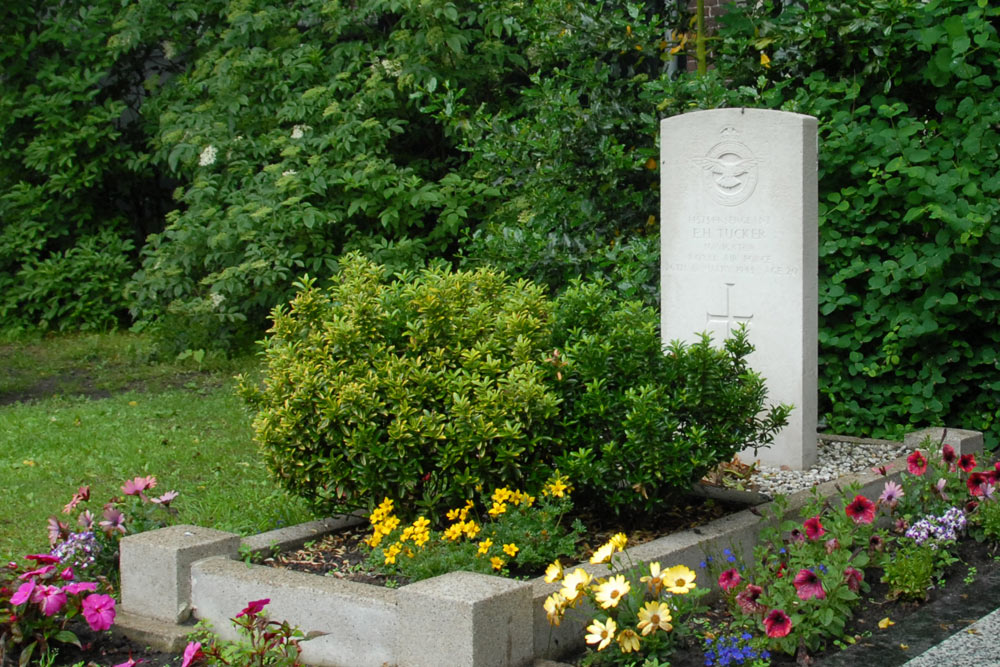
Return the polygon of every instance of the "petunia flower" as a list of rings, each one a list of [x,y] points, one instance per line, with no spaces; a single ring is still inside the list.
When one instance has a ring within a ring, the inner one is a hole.
[[[587,628],[588,633],[585,638],[586,643],[591,644],[597,644],[597,650],[600,651],[607,647],[614,638],[617,627],[614,619],[608,617],[607,622],[603,623],[595,619]]]
[[[884,540],[880,534],[876,533],[870,537],[869,542],[869,547],[871,550],[881,552],[884,548],[885,544]]]
[[[808,519],[804,522],[804,526],[806,535],[810,540],[816,540],[822,537],[826,532],[821,523],[819,516],[815,516]]]
[[[753,614],[763,612],[765,608],[758,600],[763,592],[763,588],[749,583],[747,587],[736,596],[737,605],[747,614]]]
[[[961,455],[958,463],[958,467],[968,474],[976,467],[975,455],[970,453]]]
[[[953,447],[949,444],[944,444],[941,451],[942,462],[948,466],[950,471],[954,471],[957,459],[956,453]]]
[[[857,524],[870,524],[874,520],[875,510],[875,504],[863,495],[856,495],[855,499],[845,507],[846,514]]]
[[[923,454],[918,450],[916,450],[907,457],[908,471],[912,474],[918,476],[923,475],[927,468],[927,461]]]
[[[820,579],[812,570],[806,569],[801,569],[795,577],[793,581],[798,597],[803,600],[808,600],[814,598],[821,599],[825,599],[826,595]]]
[[[967,487],[972,496],[983,496],[983,488],[987,483],[988,481],[985,475],[981,472],[971,472],[966,481]]]
[[[847,567],[844,572],[845,583],[850,590],[854,592],[858,592],[864,579],[863,572],[860,571],[853,567]]]
[[[677,565],[667,570],[662,577],[666,590],[671,593],[676,594],[685,594],[692,590],[696,587],[695,580],[696,576],[695,572],[683,565]]]
[[[203,658],[204,654],[202,650],[201,643],[192,641],[187,644],[183,653],[183,657],[181,667],[189,667],[196,661]]]
[[[832,554],[840,546],[839,541],[835,538],[829,538],[825,543],[825,550],[828,555]]]
[[[738,586],[741,581],[741,577],[739,573],[734,567],[730,569],[722,572],[719,576],[718,583],[721,589],[725,591],[728,591]]]
[[[886,482],[883,490],[878,500],[880,503],[885,504],[892,508],[895,508],[899,501],[904,496],[904,492],[901,486],[892,480]]]
[[[261,612],[266,605],[270,603],[270,598],[266,598],[249,602],[247,607],[242,610],[236,617],[238,618],[245,615],[255,615]]]
[[[767,614],[764,619],[764,624],[767,636],[773,638],[779,638],[787,636],[790,632],[792,626],[790,617],[783,610],[775,609]]]
[[[617,575],[611,577],[606,581],[598,586],[595,592],[595,600],[602,608],[607,609],[611,607],[616,607],[623,597],[627,595],[630,590],[630,585],[623,575]]]
[[[639,609],[637,627],[641,632],[644,637],[658,629],[662,629],[665,633],[673,630],[671,613],[668,604],[659,601],[654,600],[647,601],[643,607]]]
[[[110,596],[103,594],[92,594],[84,598],[81,606],[82,614],[92,630],[98,632],[109,629],[113,623],[115,616],[115,602]]]

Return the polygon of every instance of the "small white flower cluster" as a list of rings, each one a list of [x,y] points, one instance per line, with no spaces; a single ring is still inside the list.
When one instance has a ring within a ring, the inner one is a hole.
[[[209,166],[215,163],[217,155],[217,149],[212,145],[207,145],[202,151],[199,157],[199,166]]]
[[[402,71],[402,64],[397,60],[381,59],[380,64],[384,72],[391,77],[398,77]]]
[[[224,301],[226,297],[222,294],[217,292],[212,292],[210,295],[210,299],[214,308],[218,308]]]
[[[918,545],[922,545],[925,541],[931,540],[930,549],[937,549],[937,541],[954,541],[958,539],[958,535],[966,528],[966,518],[964,512],[956,507],[952,507],[943,515],[939,517],[931,515],[918,521],[905,532],[906,537],[913,539]]]
[[[284,177],[285,176],[291,176],[297,174],[297,171],[295,170],[290,169],[290,170],[283,171],[281,175]]]
[[[306,132],[312,130],[311,126],[302,124],[304,125],[297,125],[293,126],[291,134],[291,139],[302,139]]]

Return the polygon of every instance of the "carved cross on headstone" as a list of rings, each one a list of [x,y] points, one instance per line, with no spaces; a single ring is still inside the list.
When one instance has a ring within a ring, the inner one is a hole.
[[[725,282],[725,312],[720,314],[715,314],[710,312],[706,312],[707,323],[709,326],[721,324],[725,326],[725,337],[730,337],[736,324],[740,322],[744,322],[749,323],[754,314],[740,315],[733,313],[733,308],[731,303],[732,293],[735,283],[731,282]],[[715,341],[719,343],[722,341]]]

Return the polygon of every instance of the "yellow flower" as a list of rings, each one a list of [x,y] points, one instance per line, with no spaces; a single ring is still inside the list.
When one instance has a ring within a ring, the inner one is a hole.
[[[581,568],[576,568],[573,572],[565,576],[563,580],[563,585],[560,594],[569,602],[576,600],[582,590],[590,584],[592,578],[586,571]]]
[[[625,533],[618,533],[611,537],[609,541],[619,551],[623,551],[627,543],[627,537]]]
[[[447,520],[451,521],[455,521],[459,518],[460,510],[456,508],[447,511],[446,516]]]
[[[473,521],[466,521],[463,527],[463,531],[467,538],[471,540],[477,536],[480,531],[480,527]]]
[[[492,499],[494,502],[494,504],[500,504],[505,503],[512,495],[512,491],[508,488],[504,487],[495,490],[492,495]]]
[[[590,559],[590,563],[594,564],[605,563],[611,559],[615,549],[614,545],[610,542],[603,545],[593,553]]]
[[[888,628],[890,626],[895,624],[888,616],[878,622],[878,627],[883,630]]]
[[[697,574],[683,565],[678,565],[669,569],[663,574],[662,579],[667,591],[674,594],[685,594],[696,587],[694,582]]]
[[[663,586],[663,581],[661,577],[661,567],[659,562],[651,562],[649,566],[650,570],[650,576],[644,576],[640,578],[640,582],[646,583],[650,594],[654,596],[658,596]]]
[[[491,564],[494,570],[501,570],[505,563],[503,559],[495,556],[490,559]]]
[[[395,516],[388,516],[380,524],[382,532],[386,535],[390,533],[399,526],[400,522],[399,518]]]
[[[505,513],[507,508],[506,503],[500,502],[495,502],[491,508],[487,513],[491,516],[496,517]]]
[[[568,490],[569,487],[564,483],[563,478],[558,477],[544,487],[544,492],[549,495],[555,498],[562,498]]]
[[[559,560],[556,560],[546,568],[544,579],[546,583],[553,583],[562,579],[563,575],[563,569]]]
[[[519,549],[514,543],[503,544],[503,551],[512,558],[515,557]]]
[[[547,597],[543,606],[546,612],[549,623],[554,626],[560,625],[562,619],[566,608],[566,600],[557,592]]]
[[[385,560],[385,564],[392,564],[396,562],[396,556],[402,551],[401,547],[398,543],[394,543],[394,544],[384,551]]]
[[[763,67],[767,68],[771,67],[770,66],[771,59],[765,53],[761,52],[760,57],[760,63]]]
[[[621,600],[630,590],[630,585],[623,575],[616,575],[600,585],[597,589],[595,594],[595,598],[598,604],[603,608],[616,607]]]
[[[618,635],[617,640],[620,648],[623,653],[628,653],[639,650],[640,646],[640,640],[638,635],[631,629],[626,629]]]
[[[617,627],[614,619],[610,618],[603,624],[595,619],[587,628],[588,633],[585,638],[586,643],[591,644],[597,644],[597,650],[600,651],[607,647],[614,638]]]
[[[442,534],[442,540],[447,541],[456,541],[461,538],[463,531],[463,523],[455,523],[448,527]]]
[[[423,531],[427,529],[430,523],[429,520],[422,516],[421,516],[411,524],[415,529],[419,531]]]
[[[673,627],[671,623],[672,619],[668,605],[662,602],[654,601],[648,601],[638,612],[638,621],[637,626],[644,637],[659,628],[667,632],[672,631]]]
[[[478,549],[478,554],[485,555],[489,550],[492,546],[493,543],[491,539],[486,539],[486,540],[479,542]]]
[[[423,546],[429,539],[429,531],[425,529],[425,530],[419,532],[415,532],[413,537],[413,541],[416,546]]]

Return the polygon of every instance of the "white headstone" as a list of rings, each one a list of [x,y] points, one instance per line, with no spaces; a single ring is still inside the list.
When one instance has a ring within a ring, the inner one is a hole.
[[[661,121],[661,313],[663,341],[695,342],[701,332],[710,332],[716,345],[742,322],[747,326],[750,341],[756,348],[748,363],[767,380],[768,402],[793,404],[790,420],[769,448],[759,450],[757,457],[764,463],[798,469],[810,467],[816,459],[817,383],[817,274],[818,252],[817,186],[817,120],[811,116],[759,109],[725,109],[687,113]],[[752,457],[751,449],[740,456],[745,461]]]

